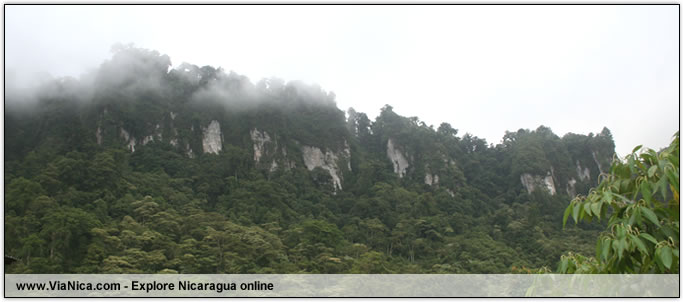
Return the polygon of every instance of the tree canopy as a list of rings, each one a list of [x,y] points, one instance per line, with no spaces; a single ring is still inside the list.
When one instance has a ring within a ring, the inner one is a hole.
[[[608,174],[604,175],[600,184],[589,192],[587,196],[579,196],[573,200],[564,213],[564,224],[570,215],[575,222],[597,219],[607,220],[607,229],[599,236],[595,251],[595,258],[571,253],[562,256],[558,271],[565,273],[679,273],[680,231],[680,201],[679,197],[680,173],[680,141],[678,131],[669,147],[657,152],[651,149],[641,150],[642,146],[637,146],[623,161],[615,159]]]
[[[562,229],[562,211],[576,193],[594,197],[600,173],[609,169],[615,146],[608,129],[590,135],[570,134],[560,137],[546,127],[508,132],[498,145],[444,123],[435,129],[418,118],[400,116],[387,104],[376,119],[350,109],[348,117],[336,106],[334,94],[318,86],[272,78],[253,83],[245,77],[219,68],[184,63],[171,70],[169,57],[153,51],[123,45],[114,50],[113,57],[92,74],[81,79],[59,79],[29,97],[14,94],[6,101],[5,172],[5,254],[20,259],[5,270],[11,273],[514,273],[527,269],[556,266],[562,253],[589,254],[593,241],[607,221],[585,221]],[[645,158],[651,195],[663,193],[659,180],[668,177],[670,159],[644,152],[638,158]],[[650,256],[658,253],[662,268],[674,267],[674,245],[667,244],[668,231],[644,228],[657,242],[644,242]],[[648,223],[652,217],[642,204],[628,211],[641,213],[637,223]],[[387,146],[391,140],[395,157],[401,156],[404,173],[399,176]],[[670,227],[664,212],[653,210],[661,225]],[[642,181],[620,182],[626,189],[641,185]],[[316,160],[304,159],[305,153],[321,155]],[[310,170],[306,163],[325,162]],[[630,199],[632,195],[609,189]],[[344,186],[337,189],[334,177]]]

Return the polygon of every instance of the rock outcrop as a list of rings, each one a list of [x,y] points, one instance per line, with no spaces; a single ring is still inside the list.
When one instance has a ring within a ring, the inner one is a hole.
[[[124,139],[126,141],[128,149],[132,152],[135,152],[135,147],[137,143],[135,138],[130,135],[125,129],[121,128],[120,131],[120,137]]]
[[[572,178],[568,181],[567,185],[567,189],[566,190],[569,196],[573,198],[577,195],[575,186],[577,182],[574,178]]]
[[[439,183],[439,176],[435,174],[427,173],[426,172],[424,180],[425,184],[432,186],[433,185],[438,185]]]
[[[154,137],[151,135],[144,137],[142,141],[142,145],[145,145],[149,143],[150,142],[154,141]]]
[[[254,161],[258,164],[266,152],[265,147],[266,143],[272,142],[271,138],[266,131],[262,131],[262,132],[257,129],[252,129],[250,132],[250,136],[253,143]],[[277,163],[273,162],[275,165],[277,168]]]
[[[342,189],[342,181],[341,172],[338,165],[338,161],[342,158],[346,157],[350,155],[350,150],[346,149],[339,154],[328,150],[323,153],[320,148],[309,146],[303,146],[302,148],[304,164],[309,171],[311,171],[317,167],[319,167],[329,172],[333,182],[334,190],[336,191]]]
[[[592,156],[599,170],[600,174],[601,174],[605,173],[598,159],[597,155],[595,151],[591,151]]]
[[[590,180],[590,171],[587,167],[583,168],[582,167],[579,161],[577,159],[576,164],[576,168],[578,176],[580,181]]]
[[[193,152],[189,144],[190,143],[186,143],[185,149],[186,151],[187,149],[186,154],[189,158],[193,158],[195,157]]]
[[[393,164],[394,172],[401,178],[405,176],[407,168],[409,167],[409,162],[406,157],[395,145],[392,139],[389,139],[387,143],[387,155]]]
[[[520,177],[521,182],[529,194],[537,190],[535,189],[541,188],[545,189],[551,195],[556,195],[556,190],[553,179],[552,175],[548,175],[544,177],[539,175],[534,176],[528,173],[523,173]]]
[[[101,145],[102,143],[102,130],[100,126],[99,125],[96,131],[96,140],[98,145]]]
[[[222,135],[219,122],[213,119],[207,128],[203,129],[203,136],[202,145],[204,153],[209,153],[218,154],[222,149]]]

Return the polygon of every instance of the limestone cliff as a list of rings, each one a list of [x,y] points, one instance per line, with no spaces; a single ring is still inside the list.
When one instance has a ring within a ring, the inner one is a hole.
[[[405,177],[407,169],[410,165],[408,160],[404,154],[395,145],[392,139],[390,138],[387,143],[387,155],[390,161],[392,162],[394,171],[400,178]]]
[[[539,189],[543,189],[551,195],[556,195],[556,190],[552,175],[551,176],[549,171],[547,176],[532,175],[528,173],[525,173],[520,176],[520,180],[522,184],[529,194]]]
[[[203,149],[205,153],[209,153],[218,154],[222,149],[222,135],[219,122],[213,119],[210,124],[205,128],[203,130],[203,136],[202,143]]]
[[[342,176],[339,164],[340,160],[344,159],[349,162],[351,154],[348,145],[340,152],[333,152],[327,149],[324,153],[319,147],[305,146],[302,147],[303,159],[306,168],[310,171],[318,167],[322,168],[324,170],[328,171],[333,182],[334,190],[342,190]],[[346,167],[350,169],[350,165]]]
[[[260,131],[255,128],[250,131],[250,136],[253,143],[253,154],[254,152],[253,158],[256,163],[259,163],[261,159],[266,152],[266,144],[273,143],[269,135],[266,131]]]

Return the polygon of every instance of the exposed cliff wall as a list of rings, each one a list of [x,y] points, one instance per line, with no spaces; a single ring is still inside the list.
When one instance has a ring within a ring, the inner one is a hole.
[[[590,169],[589,171],[588,167],[582,167],[580,163],[581,162],[577,160],[576,163],[576,168],[577,174],[579,178],[580,181],[590,180]]]
[[[6,115],[7,153],[14,160],[21,160],[32,151],[42,148],[60,155],[90,150],[127,149],[133,153],[150,147],[151,153],[125,154],[141,162],[157,152],[164,160],[177,158],[182,166],[186,159],[225,152],[226,169],[245,171],[245,175],[257,175],[252,168],[268,179],[273,175],[264,172],[283,172],[282,177],[302,180],[300,173],[321,168],[329,174],[336,191],[356,184],[364,191],[380,182],[403,186],[412,186],[452,195],[467,194],[458,187],[470,186],[491,197],[519,191],[520,181],[528,193],[542,189],[552,194],[582,194],[597,182],[597,174],[607,172],[614,149],[613,139],[607,128],[597,135],[568,134],[561,138],[542,126],[535,130],[522,129],[505,134],[502,144],[493,145],[469,133],[461,134],[447,122],[435,128],[416,117],[399,116],[389,104],[382,108],[379,116],[373,122],[366,114],[349,110],[348,121],[336,105],[333,93],[303,83],[268,80],[253,84],[245,77],[208,66],[200,67],[187,64],[176,70],[169,70],[164,59],[161,65],[150,66],[149,72],[141,73],[124,64],[122,69],[103,66],[101,79],[112,77],[118,79],[115,84],[102,82],[94,86],[93,94],[83,95],[81,100],[61,97],[56,103],[55,94],[45,93],[33,114],[25,114],[13,109]],[[156,62],[157,55],[139,62]],[[145,86],[151,76],[157,85]],[[146,52],[135,54],[147,58]]]
[[[397,147],[394,143],[392,139],[390,138],[387,143],[387,155],[390,161],[392,162],[394,171],[400,178],[404,177],[407,169],[410,165],[408,160],[404,154]]]
[[[323,153],[320,148],[309,146],[303,146],[302,148],[304,164],[309,171],[319,167],[329,172],[332,179],[335,191],[338,190],[342,190],[342,178],[339,166],[339,161],[344,158],[348,160],[350,156],[350,150],[348,147],[340,152],[332,152],[330,149]]]
[[[218,154],[222,149],[222,135],[219,122],[213,119],[208,126],[203,129],[203,135],[202,144],[204,153],[209,153]]]
[[[120,130],[120,134],[121,138],[123,138],[126,143],[127,147],[127,149],[131,151],[131,152],[135,152],[135,147],[137,143],[135,138],[130,135],[125,129],[121,128]]]
[[[250,131],[250,136],[253,143],[253,153],[254,153],[253,157],[255,162],[259,163],[261,159],[266,153],[266,144],[272,142],[270,135],[265,131],[260,131],[255,128]],[[273,164],[277,165],[274,161]]]
[[[439,176],[436,174],[427,173],[425,174],[424,183],[431,186],[434,185],[438,185],[439,183]]]
[[[577,195],[576,190],[576,186],[575,188],[577,181],[573,178],[572,178],[568,181],[567,185],[567,189],[566,190],[568,195],[573,198],[574,197]]]
[[[591,151],[592,156],[599,170],[600,174],[605,173],[603,170],[602,166],[595,151]]]
[[[520,180],[522,184],[529,194],[539,189],[543,189],[551,195],[556,195],[556,190],[552,175],[549,174],[545,177],[537,175],[532,175],[528,173],[525,173],[520,176]]]

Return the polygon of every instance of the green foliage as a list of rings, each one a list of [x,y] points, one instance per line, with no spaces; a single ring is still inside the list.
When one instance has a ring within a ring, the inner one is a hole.
[[[562,252],[587,253],[600,224],[582,224],[563,233],[559,220],[564,200],[569,199],[568,180],[575,179],[574,193],[585,194],[615,149],[608,129],[597,135],[567,135],[559,139],[548,127],[507,133],[502,144],[492,145],[471,134],[460,135],[451,125],[443,123],[436,129],[415,117],[401,117],[388,104],[374,120],[350,109],[348,120],[335,104],[334,94],[314,85],[270,79],[253,84],[245,77],[217,68],[185,64],[169,71],[170,59],[158,52],[122,45],[94,74],[94,78],[81,81],[62,79],[43,88],[34,104],[22,109],[15,100],[6,102],[5,177],[5,253],[21,259],[5,269],[10,273],[508,273],[553,266]],[[350,158],[339,158],[336,165],[344,190],[334,190],[329,167],[309,170],[303,159],[303,145],[340,155],[350,150]],[[551,172],[558,193],[553,196],[542,189],[529,194],[519,182],[522,173],[544,176]],[[405,175],[398,177],[386,153],[389,139],[410,163]],[[204,133],[213,121],[220,123],[219,154],[204,153]],[[657,258],[665,268],[677,265],[677,256],[665,246],[663,234],[649,233],[660,247]],[[269,134],[257,162],[252,130]],[[663,212],[640,210],[643,223],[656,219],[664,226]],[[668,170],[648,167],[648,177],[662,177]],[[576,172],[578,164],[589,169],[589,177],[584,179]],[[662,191],[653,185],[649,191],[654,197]],[[647,248],[655,244],[644,238],[641,243]]]
[[[679,157],[680,152],[679,133],[677,132],[671,145],[659,152],[650,149],[642,150],[638,145],[623,161],[614,160],[609,174],[603,176],[601,183],[586,196],[580,196],[573,200],[564,212],[563,225],[571,215],[575,222],[594,219],[607,220],[607,229],[598,239],[594,258],[569,253],[562,257],[558,271],[562,273],[679,273],[680,228],[679,187],[680,182]]]

